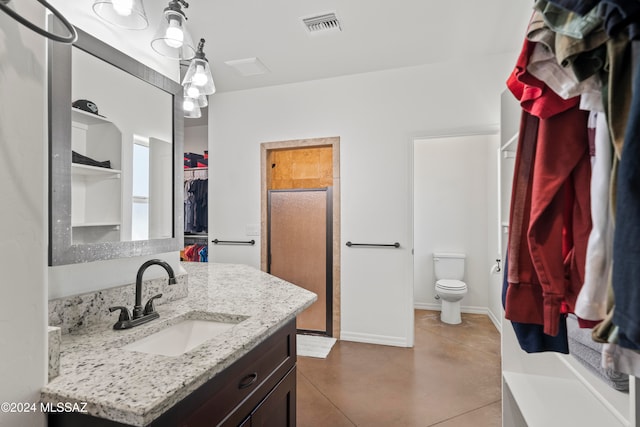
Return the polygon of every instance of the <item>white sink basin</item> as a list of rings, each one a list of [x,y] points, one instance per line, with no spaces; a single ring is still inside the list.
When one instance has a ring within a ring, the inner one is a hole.
[[[126,350],[168,356],[177,356],[185,353],[189,351],[210,339],[222,333],[235,326],[235,323],[222,322],[216,321],[187,319],[180,322],[122,347]]]

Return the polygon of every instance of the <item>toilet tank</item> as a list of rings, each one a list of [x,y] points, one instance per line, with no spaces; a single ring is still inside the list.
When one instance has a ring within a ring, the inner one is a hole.
[[[462,280],[464,277],[466,255],[459,253],[433,253],[434,272],[436,280],[444,279],[457,280]]]

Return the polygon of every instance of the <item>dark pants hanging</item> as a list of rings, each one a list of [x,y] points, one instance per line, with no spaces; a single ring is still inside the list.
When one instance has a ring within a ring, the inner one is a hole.
[[[640,349],[640,67],[636,64],[634,73],[633,94],[623,149],[618,171],[616,194],[616,215],[613,260],[613,284],[616,304],[613,321],[619,328],[619,344],[625,348]]]

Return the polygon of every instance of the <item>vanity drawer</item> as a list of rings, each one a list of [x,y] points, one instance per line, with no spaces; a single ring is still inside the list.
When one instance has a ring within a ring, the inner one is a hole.
[[[189,397],[154,422],[151,426],[178,426],[183,427],[206,426],[238,426],[246,417],[279,382],[296,363],[296,336],[295,321],[291,321],[244,356],[200,388]]]
[[[231,412],[221,421],[220,425],[227,426],[237,426],[247,415],[240,408],[246,407],[248,414],[269,393],[295,364],[296,360],[295,351],[295,327],[291,332],[272,341],[263,343],[255,350],[247,360],[241,359],[237,369],[233,368],[234,376],[216,396],[212,397],[211,402],[222,414]],[[207,405],[200,411],[207,412]],[[232,412],[236,408],[240,410]],[[191,423],[184,426],[191,426]]]

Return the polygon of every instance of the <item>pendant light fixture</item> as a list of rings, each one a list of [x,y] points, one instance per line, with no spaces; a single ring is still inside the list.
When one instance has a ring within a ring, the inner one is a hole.
[[[208,107],[208,99],[206,95],[201,95],[196,98],[190,97],[185,94],[183,100],[184,118],[201,118],[201,108]]]
[[[181,5],[187,9],[189,5],[185,0],[171,0],[168,5],[164,10],[160,25],[151,43],[151,47],[158,53],[169,58],[181,60],[187,60],[195,57],[195,50],[192,38],[187,30],[186,22],[187,18],[182,10]]]
[[[193,98],[197,98],[203,95],[212,95],[216,90],[208,61],[203,51],[205,39],[201,37],[197,51],[189,66],[182,83],[186,95]]]
[[[198,104],[200,108],[203,108],[208,106],[208,99],[207,95],[200,95],[197,99]]]
[[[199,104],[197,99],[192,98],[185,96],[183,102],[184,118],[200,118],[202,114]]]
[[[148,24],[148,20],[143,5],[142,0],[95,0],[93,6],[93,10],[100,18],[116,26],[127,29],[140,30],[147,28]]]

